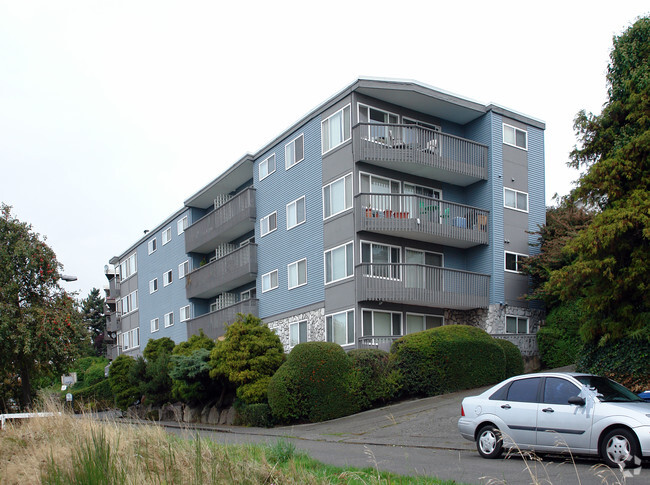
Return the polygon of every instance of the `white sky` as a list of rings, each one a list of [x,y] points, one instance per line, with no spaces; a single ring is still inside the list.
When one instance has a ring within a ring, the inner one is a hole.
[[[307,112],[361,76],[413,79],[484,103],[492,102],[545,121],[547,204],[554,193],[567,194],[578,174],[564,165],[575,142],[572,119],[581,108],[598,113],[606,99],[605,74],[613,37],[650,10],[646,1],[410,1],[220,1],[0,0],[0,200],[14,207],[14,214],[45,236],[68,274],[76,275],[79,281],[64,284],[84,297],[92,287],[104,288],[103,266],[176,210],[189,197],[246,153],[255,152]]]

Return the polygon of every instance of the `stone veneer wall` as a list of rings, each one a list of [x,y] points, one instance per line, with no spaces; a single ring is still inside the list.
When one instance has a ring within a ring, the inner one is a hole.
[[[325,341],[326,339],[324,308],[305,312],[282,319],[274,321],[266,322],[267,326],[278,335],[283,345],[286,353],[291,350],[290,344],[289,333],[290,324],[305,320],[307,321],[307,341]]]

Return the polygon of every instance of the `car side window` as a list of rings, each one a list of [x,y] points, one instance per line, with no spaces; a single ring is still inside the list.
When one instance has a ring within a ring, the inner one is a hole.
[[[507,399],[508,401],[523,402],[537,402],[538,389],[541,378],[528,378],[517,380],[512,382],[508,390]]]
[[[506,400],[507,394],[510,384],[511,383],[508,383],[500,388],[488,398],[491,400]]]
[[[543,402],[549,404],[568,404],[568,400],[569,398],[580,394],[580,389],[572,383],[565,379],[554,377],[547,377],[545,381],[545,386],[543,398]]]

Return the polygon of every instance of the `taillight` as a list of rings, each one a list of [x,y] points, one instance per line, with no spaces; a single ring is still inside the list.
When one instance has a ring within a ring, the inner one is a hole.
[[[461,416],[463,417],[465,416],[464,409],[461,403]]]

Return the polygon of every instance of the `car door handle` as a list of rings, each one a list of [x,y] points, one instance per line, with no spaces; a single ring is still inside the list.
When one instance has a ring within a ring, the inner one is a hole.
[[[506,409],[511,409],[511,406],[509,404],[505,404],[501,406],[501,408]]]
[[[553,413],[554,411],[553,409],[549,407],[550,408],[545,408],[541,410],[544,412],[549,413]]]

